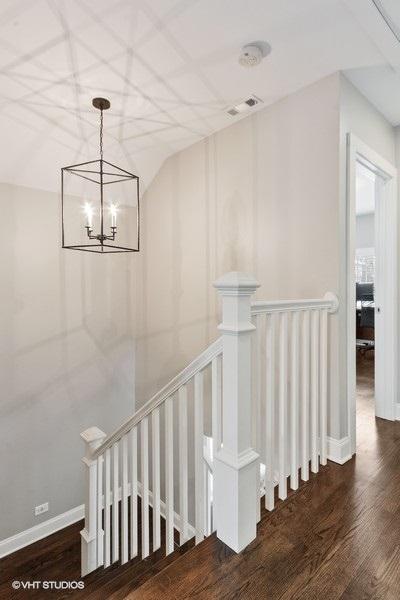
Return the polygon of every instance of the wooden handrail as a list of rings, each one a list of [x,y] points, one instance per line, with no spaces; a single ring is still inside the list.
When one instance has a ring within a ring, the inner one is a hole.
[[[222,353],[222,338],[218,338],[199,355],[186,367],[160,390],[133,415],[126,420],[120,427],[110,434],[93,454],[93,460],[101,455],[116,442],[118,441],[144,418],[150,414],[154,409],[162,404],[182,386],[188,382],[195,374],[202,370],[211,363],[212,359]]]

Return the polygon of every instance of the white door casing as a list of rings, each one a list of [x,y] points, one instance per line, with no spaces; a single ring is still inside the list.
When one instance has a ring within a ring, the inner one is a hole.
[[[398,337],[396,307],[397,303],[397,218],[397,169],[353,134],[349,133],[347,139],[347,318],[347,381],[348,427],[351,443],[351,454],[356,452],[356,364],[355,345],[356,339],[355,288],[356,206],[356,163],[361,162],[376,174],[375,237],[376,269],[375,296],[375,402],[376,416],[391,420],[395,420],[395,408],[397,400],[397,357]]]

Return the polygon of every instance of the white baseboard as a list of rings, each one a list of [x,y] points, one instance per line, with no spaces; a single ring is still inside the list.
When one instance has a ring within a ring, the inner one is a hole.
[[[79,521],[84,518],[84,505],[81,505],[66,512],[45,521],[31,528],[0,541],[0,558],[4,557],[14,552],[38,541],[62,529]],[[179,533],[181,520],[180,515],[174,511],[174,527]],[[189,522],[188,527],[188,540],[196,535],[195,529]],[[160,514],[164,519],[166,514],[166,508],[165,504],[161,499],[160,504]],[[149,505],[152,506],[152,492],[149,490]],[[138,481],[138,495],[141,496],[141,485]],[[120,487],[119,492],[119,501],[122,497],[122,491]],[[128,486],[128,496],[130,496],[130,483]]]
[[[341,465],[343,464],[352,458],[350,439],[348,435],[346,437],[339,439],[328,437],[328,459]]]
[[[42,539],[84,518],[84,505],[81,505],[32,527],[26,530],[0,541],[0,558],[8,555],[18,550]]]
[[[400,421],[400,404],[398,403],[396,403],[395,406],[395,420]]]

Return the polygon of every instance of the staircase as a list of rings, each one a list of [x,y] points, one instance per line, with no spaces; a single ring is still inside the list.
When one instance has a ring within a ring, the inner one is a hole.
[[[264,496],[267,510],[274,510],[276,492],[281,501],[287,498],[288,478],[291,490],[298,490],[299,480],[308,481],[310,467],[315,474],[327,461],[327,438],[329,315],[338,309],[338,300],[332,293],[322,299],[287,301],[250,301],[259,284],[251,277],[240,273],[229,273],[218,280],[215,285],[221,295],[223,320],[218,330],[223,334],[115,431],[108,436],[95,426],[80,434],[86,445],[84,461],[86,472],[85,525],[81,533],[82,575],[117,562],[124,564],[141,554],[142,560],[161,548],[163,524],[165,555],[173,552],[175,539],[182,545],[192,538],[197,545],[213,532],[234,551],[239,552],[256,537],[256,525],[260,518],[260,497]]]

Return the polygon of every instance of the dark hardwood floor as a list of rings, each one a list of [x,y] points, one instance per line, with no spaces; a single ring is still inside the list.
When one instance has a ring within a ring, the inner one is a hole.
[[[262,512],[257,538],[241,555],[235,555],[213,535],[197,547],[188,544],[166,559],[160,551],[145,561],[139,561],[98,571],[85,578],[85,590],[56,592],[14,591],[11,586],[12,580],[79,580],[79,531],[81,524],[74,525],[0,561],[0,599],[45,598],[87,598],[92,600],[117,599],[163,600],[192,598],[207,599],[237,599],[365,600],[369,599],[400,600],[400,424],[374,418],[373,395],[373,356],[369,355],[358,359],[358,374],[357,457],[342,466],[329,462],[319,475],[315,475],[284,503],[280,502],[273,513]]]

